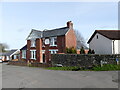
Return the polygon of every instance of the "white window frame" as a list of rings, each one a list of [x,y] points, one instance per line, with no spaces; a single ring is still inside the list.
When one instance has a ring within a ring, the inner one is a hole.
[[[55,38],[57,42],[57,37],[50,37],[50,46],[57,46],[55,43]]]
[[[13,59],[17,59],[17,55],[12,56],[15,58]]]
[[[42,50],[42,54],[46,53],[45,52],[45,50]]]
[[[10,60],[10,57],[8,56],[6,56],[6,60]]]
[[[51,49],[49,50],[51,54],[56,54],[58,50],[59,49]]]
[[[36,40],[35,39],[31,39],[31,47],[36,47]]]
[[[31,59],[37,60],[36,59],[36,50],[30,50],[31,55]]]
[[[22,58],[25,59],[26,59],[26,50],[22,50]]]

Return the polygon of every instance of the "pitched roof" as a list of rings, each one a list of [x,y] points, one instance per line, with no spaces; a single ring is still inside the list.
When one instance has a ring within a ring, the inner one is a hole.
[[[26,45],[24,46],[19,50],[27,50],[27,45]]]
[[[38,30],[32,29],[28,37],[27,38],[27,39],[36,38],[41,38],[43,33],[43,32]]]
[[[102,35],[111,40],[120,40],[120,30],[95,30],[95,31],[91,37],[88,41],[87,43],[91,43],[90,42],[96,34],[97,33],[101,34]]]
[[[7,52],[1,54],[3,55],[10,56],[11,55],[18,50],[16,49],[14,49]]]
[[[63,27],[61,28],[50,30],[43,31],[43,37],[49,37],[56,36],[60,36],[64,35],[68,32],[69,28],[67,27]]]
[[[60,36],[64,35],[68,32],[69,28],[67,27],[64,27],[55,29],[49,30],[47,30],[41,31],[33,29],[32,30],[31,32],[27,38],[27,39],[31,39],[29,37],[34,36],[32,37],[38,38],[42,38],[56,36]]]

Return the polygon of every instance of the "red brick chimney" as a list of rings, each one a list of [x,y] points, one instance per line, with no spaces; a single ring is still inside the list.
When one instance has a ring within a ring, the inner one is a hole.
[[[68,21],[67,24],[68,29],[69,28],[73,28],[73,25],[72,21]]]

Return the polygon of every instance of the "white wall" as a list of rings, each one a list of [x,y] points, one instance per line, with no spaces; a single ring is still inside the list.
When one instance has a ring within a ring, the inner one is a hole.
[[[98,33],[96,33],[96,34],[93,38],[89,44],[89,48],[93,49],[94,51],[95,49],[95,53],[98,54],[112,54],[112,40],[109,39],[105,37]],[[97,36],[98,34],[98,38],[97,40]]]
[[[120,39],[118,42],[118,52],[120,55]]]
[[[112,40],[112,44],[114,41],[114,47],[115,51],[112,51],[114,55],[114,52],[116,54],[120,54],[120,40]],[[113,47],[113,44],[112,45]]]

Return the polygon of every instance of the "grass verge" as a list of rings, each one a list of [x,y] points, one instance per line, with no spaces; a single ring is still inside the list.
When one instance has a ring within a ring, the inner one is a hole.
[[[103,65],[102,67],[100,66],[95,66],[89,69],[87,69],[75,66],[76,67],[49,67],[46,69],[53,70],[58,70],[71,71],[112,71],[117,70],[115,71],[120,70],[120,65],[106,64],[108,65]]]

